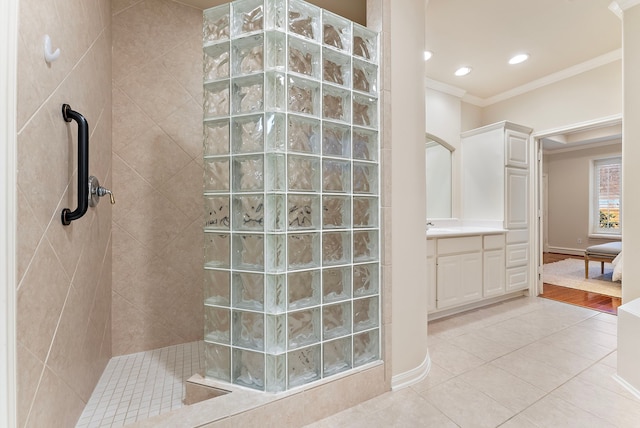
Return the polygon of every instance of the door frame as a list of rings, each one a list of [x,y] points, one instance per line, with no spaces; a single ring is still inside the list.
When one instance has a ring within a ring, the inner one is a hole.
[[[543,193],[544,187],[542,181],[542,176],[544,172],[542,145],[543,139],[560,134],[583,131],[616,125],[622,123],[623,118],[622,114],[617,114],[588,121],[577,123],[537,132],[532,133],[532,159],[536,159],[533,166],[533,181],[534,190],[532,193],[532,202],[531,218],[535,219],[534,224],[534,252],[535,256],[533,266],[535,282],[533,280],[530,289],[530,295],[537,296],[543,292],[543,280],[542,282],[544,244],[543,205],[546,200],[547,195]]]

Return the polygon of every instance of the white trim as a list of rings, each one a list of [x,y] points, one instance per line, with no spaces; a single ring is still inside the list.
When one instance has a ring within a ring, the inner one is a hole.
[[[16,238],[15,234],[16,216],[16,144],[17,60],[18,15],[18,0],[0,1],[0,77],[0,225],[0,426],[16,426],[16,408],[15,351],[16,347],[15,320],[15,270]]]
[[[554,149],[543,149],[542,151],[544,155],[553,155],[563,153],[596,148],[604,147],[614,145],[620,145],[622,142],[621,136],[615,135],[605,141],[601,141],[592,143],[582,144],[572,144],[567,147],[563,147]]]
[[[548,246],[548,251],[552,253],[566,254],[569,255],[584,256],[585,250],[583,249],[579,249],[564,247]]]
[[[413,385],[425,379],[429,373],[431,368],[431,360],[428,352],[423,362],[418,367],[397,375],[393,376],[391,382],[391,389],[394,391]]]
[[[640,4],[640,0],[616,0],[618,1],[614,1],[610,7],[611,8],[612,6],[623,11],[625,11],[635,6]],[[615,4],[615,6],[612,5]]]
[[[604,127],[617,125],[622,123],[622,114],[613,115],[591,120],[577,123],[569,126],[563,126],[546,130],[536,132],[532,135],[534,138],[541,139],[561,134],[572,132],[581,132]]]
[[[620,385],[626,389],[633,395],[638,399],[640,400],[640,391],[633,386],[617,374],[615,374],[611,377],[616,381],[620,384]]]
[[[451,85],[444,83],[428,78],[426,78],[425,84],[427,89],[431,89],[460,98],[464,98],[466,91]]]

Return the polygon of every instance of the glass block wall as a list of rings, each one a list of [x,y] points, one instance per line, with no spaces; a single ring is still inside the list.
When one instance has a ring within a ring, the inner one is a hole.
[[[379,169],[378,100],[378,34],[301,0],[238,0],[204,11],[204,82],[205,316],[206,376],[259,390],[277,392],[318,380],[380,359]]]

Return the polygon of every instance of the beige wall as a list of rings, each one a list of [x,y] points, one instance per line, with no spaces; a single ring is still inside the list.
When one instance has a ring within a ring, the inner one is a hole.
[[[483,108],[483,125],[489,124],[505,120],[533,128],[536,133],[615,115],[620,115],[622,107],[622,74],[621,61],[616,61],[597,68],[492,105]]]
[[[640,180],[640,170],[637,166],[640,158],[640,96],[640,35],[640,4],[624,11],[623,27],[624,71],[624,95],[623,148],[623,179],[624,219],[640,219],[640,200],[637,193],[637,187]],[[640,221],[629,221],[624,225],[623,238],[623,245],[624,273],[623,302],[627,302],[640,297],[640,264],[635,262],[640,256]]]
[[[589,218],[590,166],[593,159],[617,156],[621,155],[622,145],[618,143],[595,148],[576,150],[545,156],[544,163],[548,178],[548,234],[550,251],[574,250],[581,251],[592,245],[608,242],[608,240],[589,238]],[[579,238],[582,243],[577,243]]]
[[[120,355],[202,339],[203,332],[202,251],[203,246],[202,157],[202,48],[201,40],[202,11],[165,0],[146,0],[138,2],[113,1],[113,149],[114,191],[117,201],[113,214],[113,354]]]
[[[86,2],[67,0],[53,1],[21,0],[20,5],[18,60],[18,96],[17,117],[18,141],[17,308],[17,387],[18,427],[74,426],[111,354],[111,323],[110,316],[111,294],[111,206],[105,201],[69,226],[61,225],[60,213],[63,208],[76,209],[77,127],[75,122],[66,123],[61,116],[61,105],[66,103],[86,117],[90,130],[90,172],[109,188],[111,179],[111,24],[109,0]],[[43,36],[47,33],[51,36],[54,48],[61,48],[61,58],[49,65],[43,60]]]

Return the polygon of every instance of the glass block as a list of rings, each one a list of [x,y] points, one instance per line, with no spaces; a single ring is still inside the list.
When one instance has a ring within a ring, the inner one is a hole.
[[[290,32],[301,36],[310,39],[318,40],[320,36],[320,13],[321,9],[315,6],[300,0],[289,0],[288,17],[288,28]]]
[[[377,99],[357,94],[353,94],[352,116],[352,120],[354,125],[364,126],[374,128],[378,127],[378,120]]]
[[[224,42],[204,47],[203,66],[203,79],[205,83],[217,80],[229,78],[230,66],[230,46],[229,42]]]
[[[288,382],[289,388],[291,388],[312,382],[321,378],[321,364],[320,345],[289,352],[287,355],[288,359]]]
[[[301,39],[291,37],[289,38],[288,63],[288,71],[306,75],[313,78],[319,79],[321,66],[320,59],[320,46]]]
[[[258,75],[234,79],[232,87],[233,93],[233,112],[237,114],[242,113],[246,113],[259,112],[264,110],[264,74],[258,74]]]
[[[320,308],[312,308],[288,313],[288,344],[289,350],[316,343],[320,341]]]
[[[354,335],[353,338],[353,365],[356,367],[375,361],[379,359],[379,334],[378,329]]]
[[[353,266],[353,293],[354,297],[360,297],[378,294],[379,290],[379,266],[376,262],[372,264],[358,265]]]
[[[352,75],[353,83],[353,89],[356,90],[369,93],[375,95],[378,93],[378,87],[377,80],[378,70],[377,66],[354,58],[353,63],[353,71]]]
[[[230,347],[216,344],[205,343],[205,358],[206,376],[227,382],[231,382],[231,352]]]
[[[232,57],[232,76],[238,76],[263,72],[264,70],[264,34],[256,34],[231,41]]]
[[[232,35],[235,36],[256,31],[264,30],[264,12],[263,0],[237,0],[232,3],[233,18]]]
[[[285,249],[286,235],[282,234],[269,234],[267,237],[267,246],[268,250],[266,254],[266,267],[267,271],[272,273],[283,272],[286,268],[286,254]]]
[[[358,299],[353,301],[353,328],[354,332],[361,331],[375,327],[378,325],[378,315],[379,311],[378,298],[376,297]]]
[[[328,82],[349,88],[351,84],[351,57],[323,47],[323,68],[322,75],[323,81]]]
[[[266,315],[266,352],[272,354],[278,354],[286,352],[286,315]]]
[[[288,202],[288,217],[287,221],[289,230],[304,229],[320,229],[320,197],[307,194],[288,194],[287,198]]]
[[[229,158],[225,157],[219,158],[209,158],[204,160],[204,192],[229,192],[230,175],[229,168]]]
[[[320,266],[320,238],[318,233],[308,233],[306,234],[289,234],[287,238],[287,243],[288,265],[289,269],[300,269],[318,267]]]
[[[267,195],[266,198],[265,221],[265,231],[270,232],[280,232],[285,231],[286,227],[285,227],[287,219],[285,199],[284,195],[277,194],[275,195]]]
[[[260,231],[264,231],[264,218],[265,214],[264,205],[264,195],[247,195],[245,196],[235,196],[233,199],[233,213],[234,211],[233,226],[234,230]]]
[[[376,63],[378,59],[377,57],[378,47],[378,34],[360,25],[353,23],[353,47],[352,52],[354,56],[357,56],[372,62]]]
[[[351,227],[350,216],[351,209],[350,198],[345,196],[323,196],[323,225],[324,229],[337,228],[343,229]]]
[[[230,8],[228,3],[217,7],[211,8],[204,11],[203,16],[204,20],[203,25],[203,42],[206,44],[222,40],[230,39]]]
[[[263,274],[255,273],[233,273],[233,307],[236,308],[260,311],[264,310],[264,294],[265,280]]]
[[[266,162],[266,169],[265,186],[267,191],[284,192],[285,190],[285,185],[286,163],[284,154],[268,154],[265,156]]]
[[[271,70],[286,71],[287,60],[286,43],[286,37],[284,33],[277,31],[270,31],[265,33],[266,47],[265,45],[266,53],[266,69]]]
[[[353,162],[353,193],[370,194],[377,194],[378,186],[378,167],[374,164],[364,164]]]
[[[322,40],[325,45],[345,51],[350,52],[352,35],[351,26],[351,22],[344,18],[329,12],[323,9],[323,35]]]
[[[203,136],[204,140],[203,145],[204,156],[219,155],[229,154],[230,130],[229,119],[221,119],[223,120],[205,121],[203,131]]]
[[[351,156],[351,129],[349,126],[330,123],[326,122],[323,125],[322,152],[324,156],[332,156],[348,158]]]
[[[206,304],[222,306],[229,306],[230,302],[230,273],[227,271],[206,269],[204,272],[204,296]]]
[[[309,153],[320,154],[320,121],[316,119],[307,118],[294,115],[289,115],[288,120],[287,149],[292,152]]]
[[[230,320],[230,310],[224,308],[205,306],[204,311],[205,330],[204,337],[205,341],[218,343],[229,344],[231,327]]]
[[[234,310],[232,315],[233,319],[233,330],[232,339],[233,345],[242,347],[258,351],[264,350],[264,315],[261,313],[241,311]]]
[[[378,227],[378,213],[379,209],[378,198],[374,197],[359,197],[355,196],[353,199],[353,228],[364,227]]]
[[[204,101],[203,105],[204,117],[205,119],[225,116],[229,115],[230,109],[230,96],[229,81],[227,80],[211,83],[204,84]]]
[[[352,355],[351,338],[348,337],[340,339],[335,340],[323,343],[323,373],[324,377],[330,376],[352,368]]]
[[[347,299],[351,297],[351,267],[343,267],[341,268],[332,268],[323,270],[322,280],[323,298],[323,303],[331,303]]]
[[[378,161],[378,132],[363,129],[353,128],[353,158],[372,161]]]
[[[276,113],[268,113],[265,115],[266,121],[266,147],[268,151],[275,152],[282,152],[285,150],[286,130],[286,120],[284,114]]]
[[[344,122],[348,122],[350,118],[350,95],[349,91],[343,90],[326,85],[323,85],[322,95],[323,103],[323,118],[327,119],[338,120]]]
[[[235,234],[233,240],[233,269],[241,269],[259,271],[264,268],[264,235]]]
[[[266,354],[266,392],[280,392],[286,390],[286,380],[287,376],[286,367],[286,354],[278,355],[272,355]]]
[[[266,88],[265,97],[266,111],[286,111],[287,104],[286,93],[286,79],[284,73],[268,72],[265,75]]]
[[[351,246],[351,232],[324,232],[322,238],[323,266],[346,264],[351,262],[351,256],[350,252]]]
[[[233,185],[234,191],[241,192],[262,191],[264,187],[264,163],[263,156],[259,155],[255,156],[235,156],[233,163]]]
[[[286,312],[287,299],[285,275],[283,274],[266,274],[266,285],[265,308],[268,314],[280,314]]]
[[[288,82],[288,107],[289,111],[307,114],[317,116],[320,114],[320,83],[307,80],[301,78],[289,77]]]
[[[233,118],[232,121],[233,136],[232,147],[233,153],[254,153],[264,151],[264,116],[260,114],[256,115]]]
[[[206,195],[204,198],[205,210],[204,212],[205,216],[205,230],[229,230],[230,224],[230,213],[229,196]]]
[[[320,189],[320,174],[319,159],[314,157],[298,156],[290,155],[288,158],[287,173],[288,171],[288,190],[293,192],[298,191],[303,191],[318,192]]]
[[[378,231],[353,231],[353,258],[354,262],[376,261],[378,258]]]
[[[320,270],[313,270],[311,271],[296,272],[287,274],[288,282],[288,309],[293,310],[318,305],[320,302]]]
[[[219,268],[230,268],[230,238],[228,234],[208,233],[203,234],[205,238],[204,249],[204,261],[206,267]]]
[[[350,167],[351,163],[349,161],[345,161],[329,159],[324,159],[322,163],[323,167],[323,183],[322,188],[324,192],[341,193],[346,193],[350,191]]]
[[[257,352],[233,348],[233,360],[232,383],[263,391],[265,386],[265,361],[264,354]]]
[[[287,19],[286,0],[271,0],[265,3],[266,8],[265,12],[266,22],[266,28],[271,30],[274,29],[282,30],[286,30],[287,24]]]
[[[322,309],[323,329],[323,339],[326,340],[335,338],[347,335],[351,333],[351,303],[349,302],[342,303],[324,306]]]

